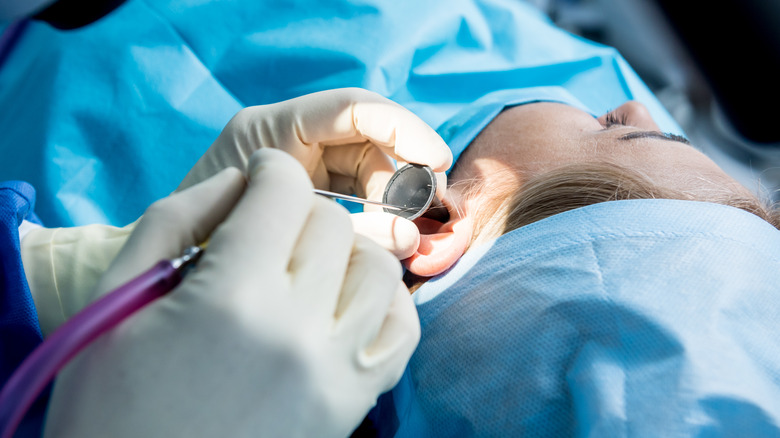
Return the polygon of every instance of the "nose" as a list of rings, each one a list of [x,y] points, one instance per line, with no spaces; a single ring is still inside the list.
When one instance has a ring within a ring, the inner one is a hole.
[[[616,116],[615,118],[619,120],[625,120],[627,125],[643,129],[656,131],[660,129],[653,119],[647,108],[641,103],[637,101],[628,101],[610,112]],[[606,115],[604,115],[599,118],[600,123],[605,121]]]

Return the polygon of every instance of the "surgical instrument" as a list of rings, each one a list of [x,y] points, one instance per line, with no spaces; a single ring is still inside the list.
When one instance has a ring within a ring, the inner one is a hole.
[[[346,201],[364,204],[374,205],[381,206],[388,210],[403,211],[413,209],[408,207],[399,206],[381,202],[366,199],[357,197],[319,189],[313,189],[314,193],[324,196],[332,198],[341,199]]]
[[[395,172],[385,188],[382,202],[374,201],[361,198],[318,189],[314,189],[315,193],[328,197],[365,204],[382,206],[385,212],[391,213],[412,221],[420,216],[446,223],[449,219],[449,213],[447,209],[436,196],[437,180],[434,172],[430,167],[416,164],[408,164]]]

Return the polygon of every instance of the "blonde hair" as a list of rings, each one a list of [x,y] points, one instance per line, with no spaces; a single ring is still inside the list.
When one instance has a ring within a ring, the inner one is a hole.
[[[635,199],[675,199],[711,202],[732,206],[750,212],[780,229],[780,211],[753,197],[741,195],[727,188],[719,191],[713,191],[707,196],[668,189],[653,183],[649,178],[634,170],[616,164],[600,162],[566,165],[530,178],[517,193],[504,195],[510,199],[506,208],[505,222],[502,234],[562,212],[602,202]]]

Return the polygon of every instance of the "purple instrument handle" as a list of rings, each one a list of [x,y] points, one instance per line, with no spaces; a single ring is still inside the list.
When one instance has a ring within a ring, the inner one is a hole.
[[[54,377],[76,354],[102,334],[111,329],[137,311],[153,301],[165,295],[178,285],[182,278],[180,270],[169,260],[159,262],[152,268],[91,304],[61,326],[27,357],[12,375],[0,393],[0,428],[2,438],[12,438],[13,434],[27,411],[39,394]]]

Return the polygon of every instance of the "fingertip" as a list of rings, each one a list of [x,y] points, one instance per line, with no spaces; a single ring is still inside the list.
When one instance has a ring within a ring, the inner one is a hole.
[[[412,221],[396,216],[391,220],[392,226],[392,232],[394,237],[395,245],[391,252],[400,260],[406,259],[416,252],[420,243],[420,234],[418,228]]]
[[[434,131],[433,134],[434,138],[429,139],[432,144],[430,148],[430,153],[429,157],[426,157],[427,164],[437,173],[443,173],[450,169],[453,163],[453,158],[451,150],[441,137]]]
[[[313,187],[307,173],[300,163],[291,155],[280,150],[269,148],[264,148],[256,150],[250,157],[247,174],[250,184],[255,184],[260,179],[265,179],[266,174],[272,174],[271,178],[281,178],[281,182],[275,183],[281,186],[286,182],[295,180],[308,183],[310,191]]]
[[[355,232],[369,238],[390,252],[400,261],[414,255],[420,243],[420,233],[416,225],[410,221],[392,214],[381,212],[367,212],[350,215]]]
[[[436,183],[436,193],[435,195],[439,200],[444,199],[447,189],[447,175],[442,172],[435,173]]]
[[[396,134],[395,143],[395,153],[405,161],[426,165],[430,167],[436,172],[444,172],[451,167],[453,160],[451,149],[436,131],[421,120],[417,124],[413,124],[409,121],[404,125],[404,129],[399,129]],[[416,118],[411,112],[410,115]]]
[[[369,139],[399,161],[404,161],[427,165],[437,172],[444,172],[452,165],[453,157],[450,149],[438,133],[429,125],[410,110],[391,100],[385,98],[380,102],[357,102],[353,107],[356,131],[363,136]]]

